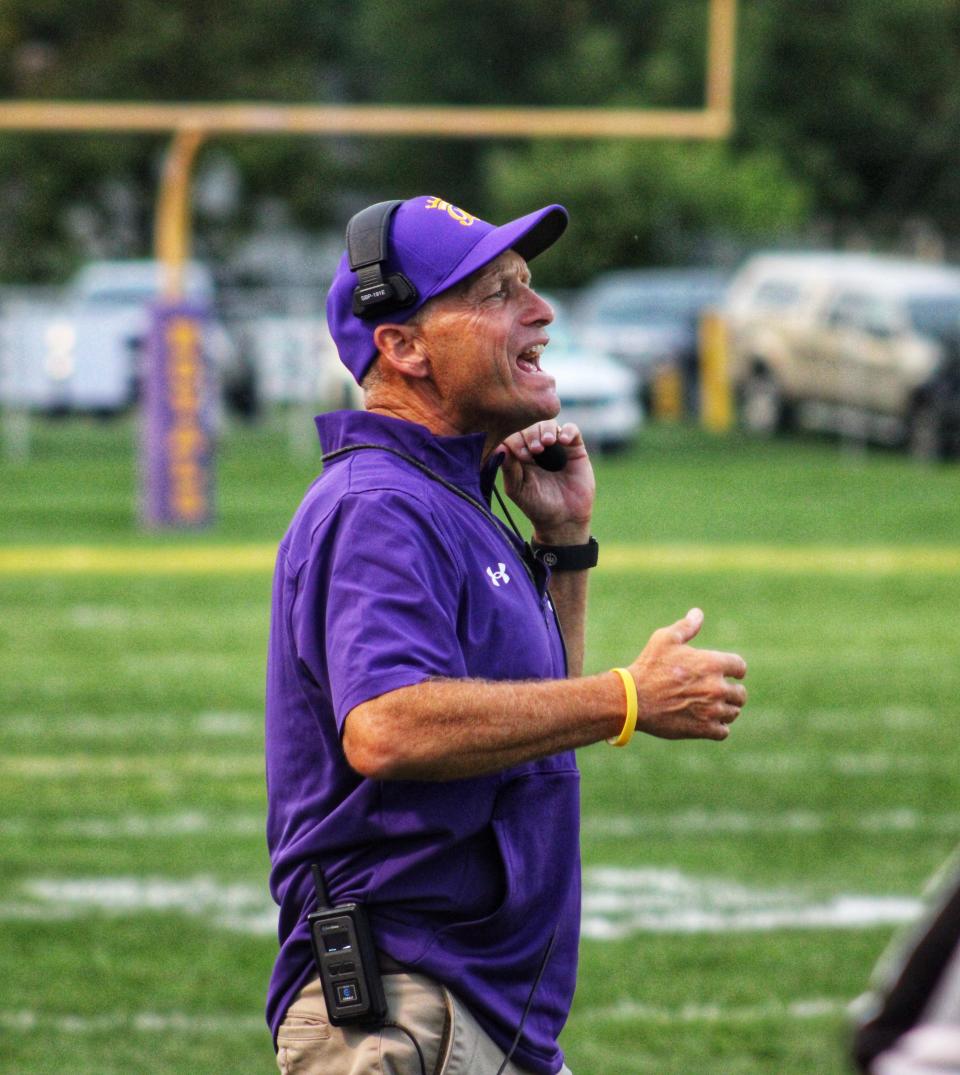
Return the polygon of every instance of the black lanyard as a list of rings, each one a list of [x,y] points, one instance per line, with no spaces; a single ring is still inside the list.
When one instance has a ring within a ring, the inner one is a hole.
[[[369,443],[346,446],[321,456],[321,462],[325,463],[356,451],[371,450],[387,452],[403,460],[440,485],[481,512],[487,520],[492,522],[499,531],[510,537],[514,535],[523,546],[523,550],[518,556],[526,572],[538,593],[546,592],[546,574],[542,565],[534,556],[531,546],[523,537],[509,512],[495,484],[492,489],[514,533],[510,535],[503,523],[486,504],[436,473],[415,457],[389,446]]]

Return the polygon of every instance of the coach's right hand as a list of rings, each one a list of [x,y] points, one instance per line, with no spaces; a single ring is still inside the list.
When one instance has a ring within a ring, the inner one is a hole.
[[[701,738],[721,740],[729,736],[729,726],[738,716],[747,696],[742,684],[729,682],[727,676],[739,680],[745,678],[747,667],[743,659],[735,654],[694,648],[689,643],[700,631],[704,617],[701,609],[693,608],[682,620],[656,631],[630,669],[637,683],[638,697],[637,730],[666,739]]]

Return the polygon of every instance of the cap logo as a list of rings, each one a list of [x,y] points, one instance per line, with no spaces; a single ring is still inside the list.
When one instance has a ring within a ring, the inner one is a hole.
[[[449,216],[463,226],[471,226],[477,219],[474,215],[470,214],[465,211],[438,197],[431,197],[426,201],[425,209],[437,209],[442,211],[446,211]]]

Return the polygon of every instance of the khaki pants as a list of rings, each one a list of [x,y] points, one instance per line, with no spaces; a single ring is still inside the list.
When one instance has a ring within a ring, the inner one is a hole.
[[[282,1075],[421,1075],[422,1071],[415,1047],[406,1033],[389,1025],[379,1029],[332,1026],[328,1021],[320,980],[314,980],[303,989],[288,1011],[278,1033],[278,1065]],[[496,1075],[505,1053],[489,1038],[463,1004],[450,991],[425,976],[404,973],[384,975],[383,982],[388,1008],[388,1021],[404,1027],[417,1040],[423,1053],[426,1075]],[[530,1075],[512,1062],[505,1068],[504,1075]],[[565,1065],[559,1075],[573,1075]]]

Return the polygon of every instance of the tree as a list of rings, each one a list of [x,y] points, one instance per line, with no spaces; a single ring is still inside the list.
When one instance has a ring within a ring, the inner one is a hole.
[[[308,0],[289,0],[280,6],[267,0],[207,0],[202,4],[156,0],[87,0],[82,6],[59,0],[6,0],[0,11],[0,94],[7,98],[147,101],[264,100],[300,102],[335,93],[351,5],[344,0],[316,4]],[[168,136],[3,135],[0,147],[0,279],[32,280],[62,277],[79,257],[78,241],[83,228],[97,232],[112,254],[147,254],[160,164]],[[341,181],[334,147],[326,141],[276,138],[226,143],[240,162],[249,210],[256,195],[275,194],[290,200],[301,219],[315,227],[338,209],[335,193]],[[117,192],[123,190],[125,227],[117,227]]]
[[[537,278],[553,286],[573,286],[608,268],[664,264],[687,264],[703,259],[709,247],[732,241],[736,251],[745,240],[766,241],[794,231],[805,219],[808,206],[803,186],[790,176],[774,154],[760,150],[736,155],[727,145],[619,142],[586,144],[538,143],[528,148],[493,155],[489,182],[497,200],[498,216],[507,217],[559,198],[571,211],[570,234],[537,269]]]
[[[237,138],[219,143],[237,163],[244,184],[240,212],[228,222],[199,219],[199,247],[224,249],[247,225],[259,198],[282,198],[304,227],[341,226],[351,211],[380,197],[435,192],[492,219],[545,199],[571,203],[580,256],[564,267],[564,283],[575,284],[603,264],[685,260],[704,253],[704,237],[734,235],[761,242],[802,228],[808,216],[860,221],[878,235],[892,235],[905,216],[925,216],[949,231],[960,225],[960,189],[951,179],[960,159],[960,91],[953,76],[960,58],[960,5],[945,0],[741,0],[735,135],[727,145],[624,143],[527,144],[463,139]],[[203,5],[180,0],[7,0],[0,9],[0,93],[7,97],[136,100],[210,100],[697,107],[703,103],[707,0],[532,0],[519,5],[512,0],[422,0],[415,8],[386,0],[208,0]],[[84,233],[120,253],[147,253],[159,163],[167,138],[103,136],[0,136],[0,279],[37,280],[63,276],[80,255]]]
[[[767,148],[779,154],[810,187],[813,207],[819,214],[835,220],[856,219],[876,234],[891,233],[906,216],[927,215],[952,232],[960,223],[960,194],[952,177],[960,159],[960,92],[955,75],[960,57],[960,7],[952,0],[766,0],[745,5],[738,98],[738,146]]]

